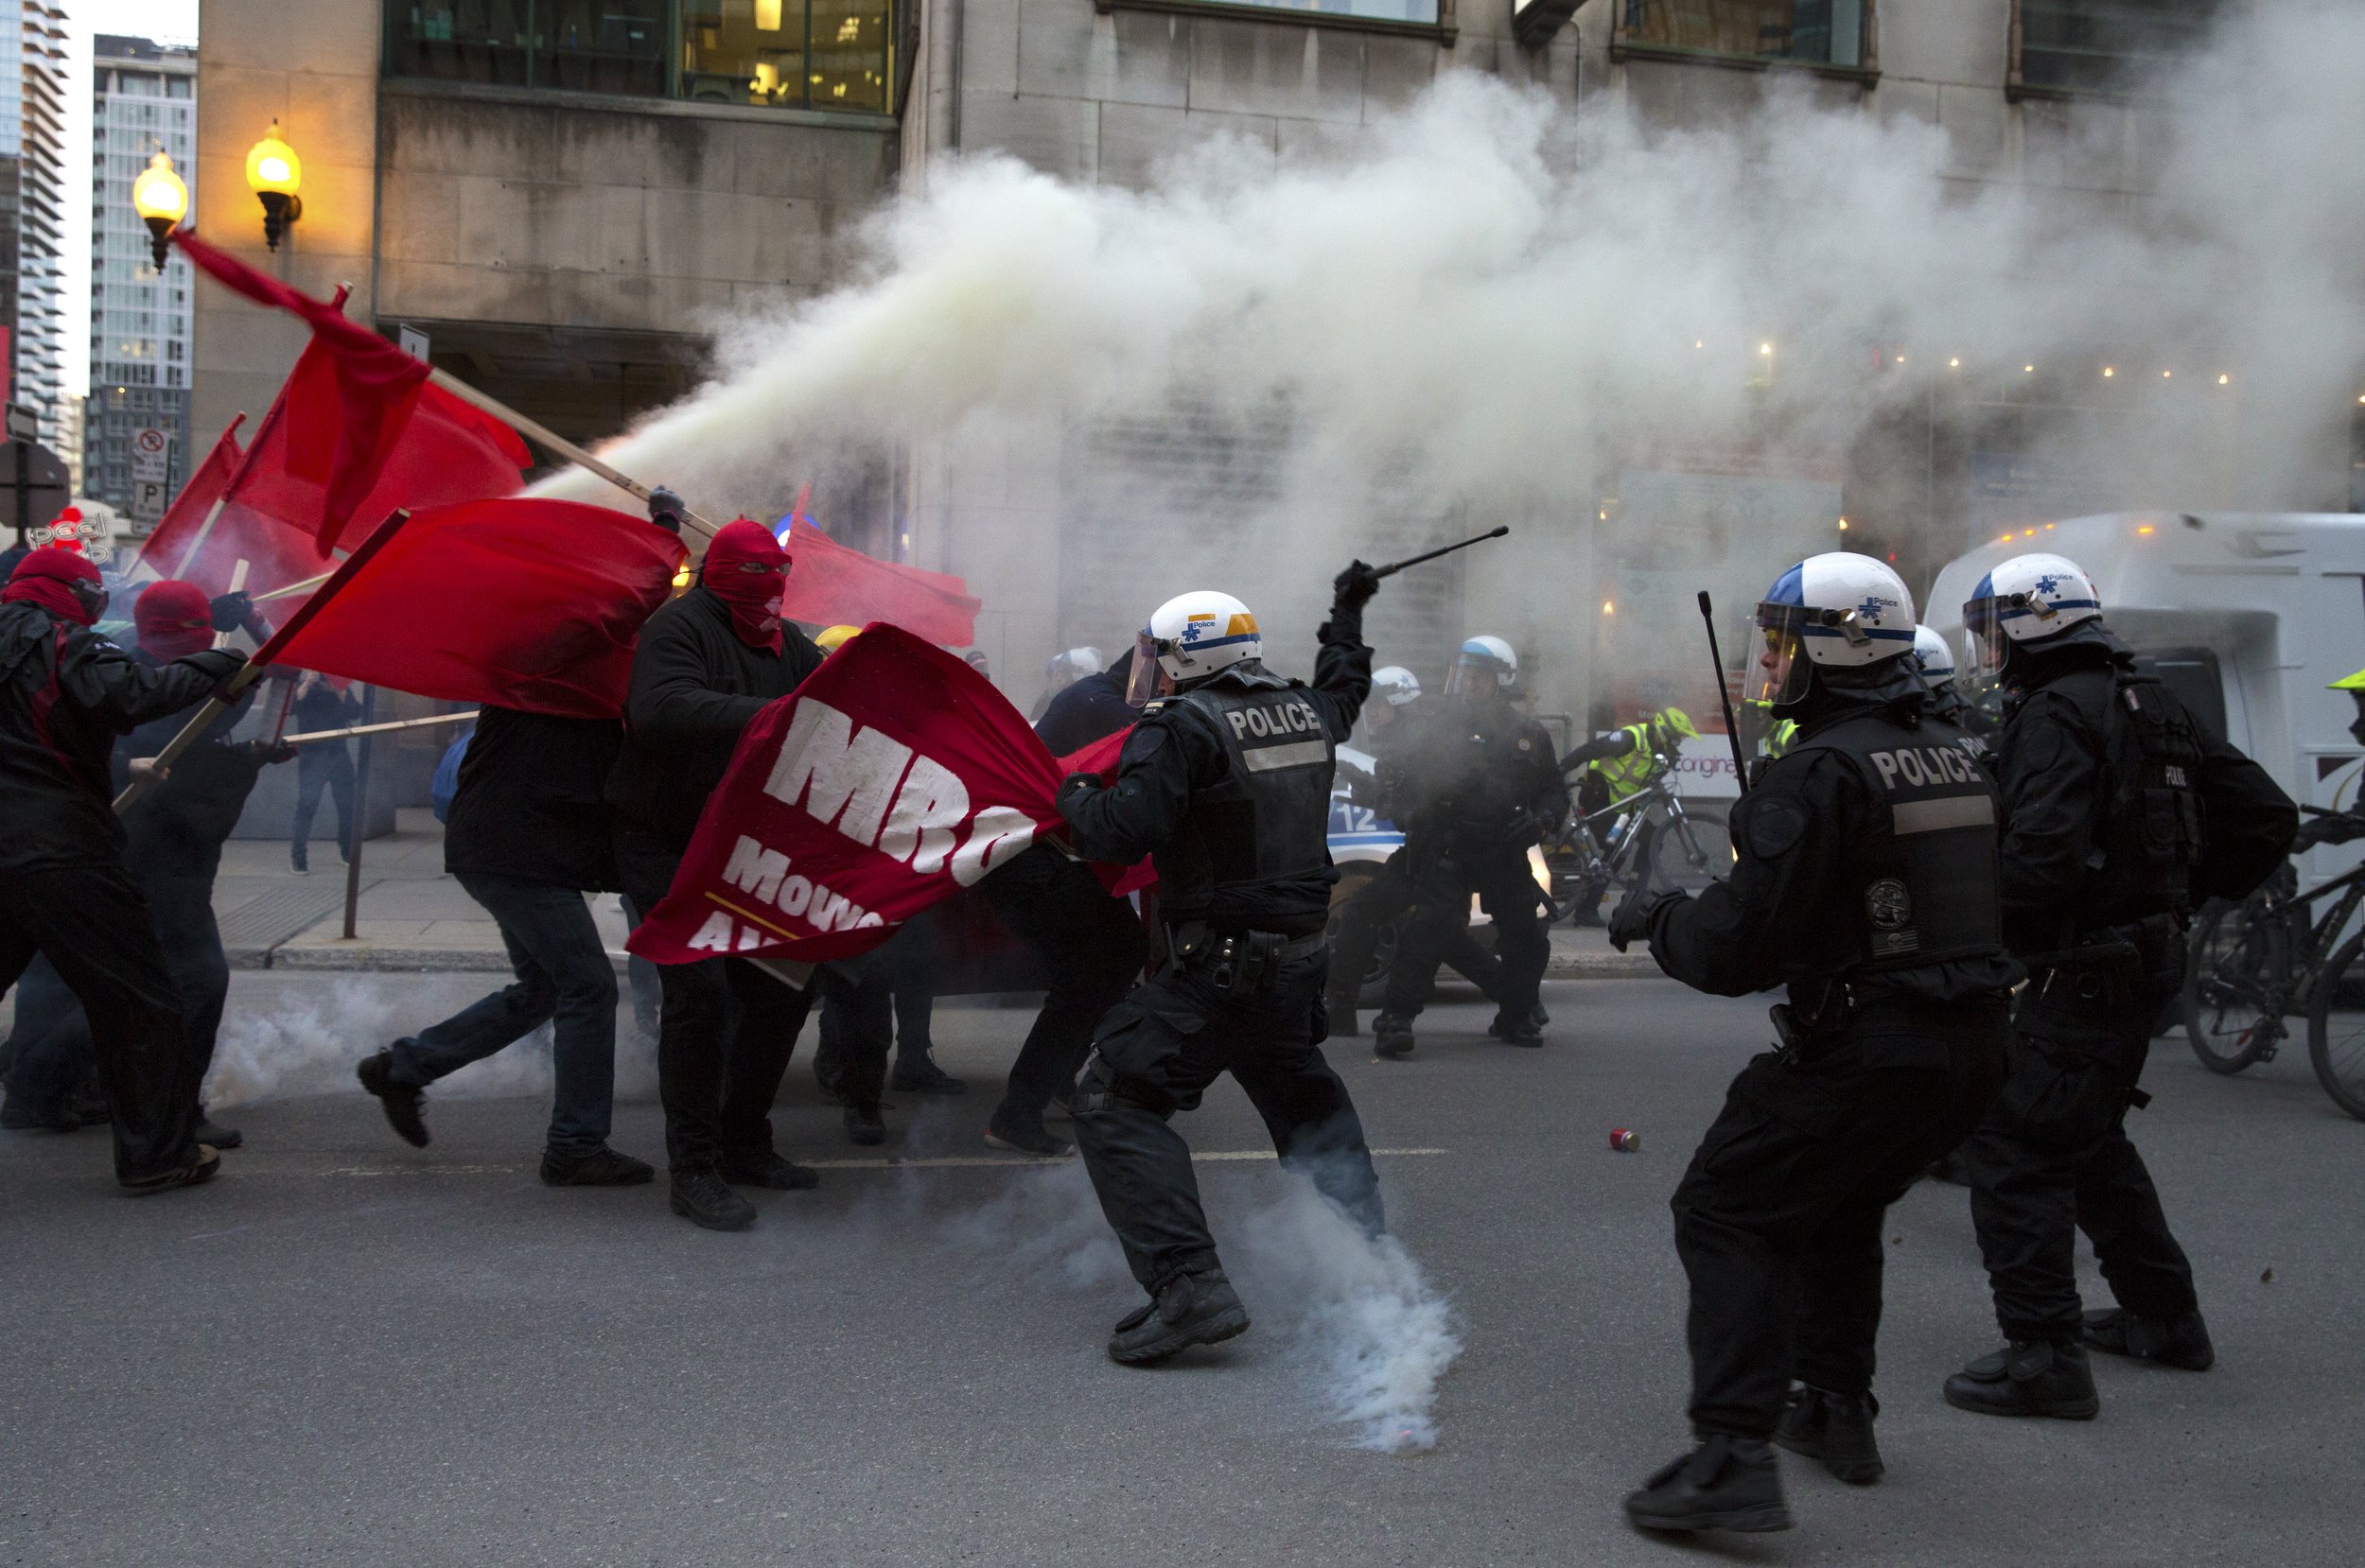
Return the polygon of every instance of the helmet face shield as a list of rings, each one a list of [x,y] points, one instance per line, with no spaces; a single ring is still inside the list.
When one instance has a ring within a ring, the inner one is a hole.
[[[1759,650],[1744,690],[1744,701],[1776,708],[1804,699],[1812,683],[1812,664],[1806,651],[1806,619],[1814,613],[1800,605],[1761,602],[1755,618],[1761,635]]]
[[[1151,701],[1173,694],[1175,686],[1161,658],[1159,640],[1146,630],[1137,635],[1134,653],[1130,673],[1126,701],[1136,708],[1145,706]]]
[[[1963,607],[1966,639],[1970,643],[1978,674],[1990,679],[2002,673],[2011,641],[2004,626],[2008,615],[2025,613],[2023,607],[2010,599],[1989,597],[1968,601]]]

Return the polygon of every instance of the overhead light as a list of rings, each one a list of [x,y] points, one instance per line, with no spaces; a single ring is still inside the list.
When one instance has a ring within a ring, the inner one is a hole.
[[[1948,362],[1949,368],[1953,368],[1956,369],[1960,368],[1961,362],[1959,357],[1951,357]]]
[[[186,185],[174,170],[170,158],[160,149],[152,155],[149,166],[132,182],[131,196],[133,206],[150,232],[154,268],[161,273],[166,264],[169,235],[186,215],[188,199]]]
[[[1774,351],[1772,342],[1761,342],[1759,352],[1761,357],[1770,357]]]
[[[265,137],[249,148],[245,168],[247,183],[257,197],[265,212],[264,231],[268,249],[275,251],[287,225],[300,218],[303,209],[299,193],[302,163],[290,146],[281,138],[279,121],[274,117]]]
[[[2107,366],[2102,369],[2101,375],[2106,378],[2113,378],[2115,373],[2112,367]]]

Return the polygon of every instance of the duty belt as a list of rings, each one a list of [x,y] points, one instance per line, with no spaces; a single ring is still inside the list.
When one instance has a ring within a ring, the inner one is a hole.
[[[1233,1002],[1251,1002],[1269,995],[1281,964],[1312,956],[1323,950],[1328,938],[1321,932],[1293,937],[1287,933],[1251,929],[1220,930],[1203,921],[1188,921],[1169,928],[1170,948],[1178,967],[1204,973],[1218,992]]]

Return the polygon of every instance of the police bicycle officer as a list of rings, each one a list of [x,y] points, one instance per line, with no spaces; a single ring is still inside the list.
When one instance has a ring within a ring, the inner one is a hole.
[[[1736,1078],[1673,1198],[1677,1250],[1690,1281],[1691,1418],[1698,1443],[1625,1500],[1629,1518],[1645,1529],[1776,1531],[1791,1524],[1770,1443],[1778,1442],[1859,1485],[1882,1474],[1871,1388],[1882,1293],[1883,1211],[1976,1123],[2003,1078],[2010,963],[2001,950],[1996,792],[1950,727],[1924,717],[1926,694],[1912,658],[1912,599],[1894,570],[1866,556],[1832,552],[1800,562],[1776,583],[1756,613],[1763,639],[1751,696],[1799,727],[1790,750],[1765,764],[1733,812],[1734,871],[1698,896],[1637,890],[1613,915],[1610,939],[1620,947],[1646,933],[1662,970],[1701,991],[1737,997],[1787,982],[1788,1001],[1773,1010],[1781,1048],[1754,1058]]]
[[[1575,793],[1576,810],[1598,851],[1607,851],[1615,824],[1594,818],[1647,790],[1673,764],[1685,740],[1698,740],[1701,733],[1685,710],[1671,706],[1587,741],[1560,758],[1564,774],[1582,770]],[[1588,877],[1580,883],[1571,899],[1574,925],[1601,926],[1599,907],[1609,882]]]
[[[2086,1351],[2090,1347],[2196,1371],[2215,1360],[2186,1258],[2169,1230],[2156,1188],[2123,1125],[2127,1110],[2148,1100],[2137,1086],[2156,1019],[2181,985],[2188,914],[2205,897],[2243,897],[2285,860],[2297,827],[2297,810],[2258,765],[2201,728],[2162,683],[2136,671],[2132,654],[2107,627],[2093,582],[2070,560],[2041,552],[2006,560],[1979,583],[1963,610],[1985,672],[2002,679],[2006,716],[1994,764],[2009,823],[2002,852],[2005,934],[2031,970],[2018,1003],[2006,1088],[1965,1148],[1975,1226],[2006,1346],[1946,1380],[1943,1397],[1959,1408],[1992,1415],[2091,1419],[2100,1407]],[[2086,1231],[2119,1309],[2083,1314],[2075,1276],[2076,1230]]]
[[[1311,685],[1266,670],[1256,618],[1243,602],[1220,592],[1185,593],[1154,611],[1136,649],[1132,697],[1147,706],[1122,750],[1113,786],[1087,774],[1069,776],[1058,796],[1079,855],[1115,864],[1154,858],[1169,947],[1165,964],[1101,1018],[1082,1077],[1073,1124],[1085,1165],[1132,1272],[1151,1299],[1118,1323],[1107,1350],[1119,1363],[1144,1365],[1243,1333],[1250,1319],[1223,1271],[1200,1204],[1188,1147],[1168,1120],[1230,1071],[1265,1121],[1279,1155],[1373,1234],[1384,1225],[1375,1174],[1349,1091],[1322,1055],[1324,928],[1333,880],[1326,837],[1334,747],[1348,736],[1370,687],[1370,651],[1360,639],[1361,609],[1378,587],[1373,569],[1358,561],[1339,576]]]

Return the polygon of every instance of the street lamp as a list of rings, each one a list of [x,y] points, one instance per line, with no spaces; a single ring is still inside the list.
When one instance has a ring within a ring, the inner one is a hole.
[[[268,248],[275,252],[285,226],[302,217],[302,203],[298,193],[301,178],[301,162],[292,148],[280,137],[279,121],[274,117],[266,135],[247,152],[245,178],[265,210],[264,232]]]
[[[168,236],[187,213],[188,193],[184,183],[175,171],[168,155],[160,149],[153,154],[149,166],[132,182],[131,196],[133,206],[150,232],[154,268],[161,273],[166,263]]]

